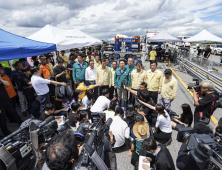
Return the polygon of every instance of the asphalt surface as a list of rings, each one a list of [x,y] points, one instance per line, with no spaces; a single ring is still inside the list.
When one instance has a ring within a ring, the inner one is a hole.
[[[178,81],[178,88],[177,95],[176,99],[172,102],[172,106],[171,109],[179,115],[181,115],[182,111],[181,106],[183,103],[188,103],[191,107],[193,112],[194,110],[193,99],[189,92],[187,90],[179,80]],[[117,159],[117,165],[119,170],[133,170],[134,168],[131,164],[130,162],[131,158],[127,158],[127,151],[120,153],[116,153]],[[177,131],[173,130],[172,137],[172,141],[171,145],[167,146],[171,154],[176,166],[176,160],[181,143],[177,142],[176,138],[177,134]],[[192,75],[187,74],[184,72],[180,72],[178,68],[178,66],[173,66],[175,65],[171,64],[171,67],[182,80],[185,84],[194,83],[192,80],[193,79]],[[14,131],[18,129],[18,124],[14,123],[8,123],[8,127],[10,131]],[[159,68],[162,72],[163,71],[167,68],[168,68],[165,63],[158,63],[158,70]],[[218,120],[219,120],[221,114],[221,109],[217,109],[214,113],[214,117]],[[147,70],[149,69],[149,62],[143,62],[144,66],[144,69]],[[22,115],[20,109],[22,108],[17,108],[17,112],[18,112],[21,117]],[[211,120],[209,127],[213,128],[214,124]],[[2,133],[0,130],[0,138],[2,138]],[[22,117],[23,120],[27,119],[27,116],[26,118]],[[175,75],[174,77],[177,79]]]

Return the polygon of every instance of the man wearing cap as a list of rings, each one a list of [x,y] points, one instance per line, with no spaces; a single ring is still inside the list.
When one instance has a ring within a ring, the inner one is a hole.
[[[22,122],[21,118],[19,117],[14,108],[12,104],[11,105],[11,101],[5,87],[9,87],[13,85],[9,83],[10,82],[4,80],[3,78],[2,80],[2,74],[4,78],[4,69],[5,68],[1,67],[0,72],[1,73],[0,80],[0,95],[1,93],[0,101],[0,126],[2,133],[6,136],[7,136],[11,133],[8,129],[7,127],[7,123],[6,116],[8,117],[10,121],[12,120],[14,122],[18,122],[19,124],[19,126]]]
[[[64,65],[66,68],[69,61],[69,59],[67,55],[65,55],[65,51],[63,50],[62,50],[60,55],[59,55],[64,61]]]
[[[46,58],[48,58],[44,55],[40,55],[39,60],[40,58],[41,63],[39,67],[41,71],[41,74],[44,79],[49,79],[50,81],[51,75],[50,70],[51,72],[51,70],[49,66],[46,61]]]
[[[11,85],[9,86],[4,86],[6,91],[7,91],[8,97],[10,98],[11,104],[12,104],[14,109],[16,109],[16,99],[17,94],[14,88],[10,78],[5,73],[4,67],[2,67],[1,63],[0,66],[0,76],[2,80],[6,81]],[[10,121],[15,121],[18,116],[17,112],[16,111],[16,110],[12,113],[14,114],[7,114],[7,118],[8,117]],[[16,114],[15,117],[16,115],[15,119],[13,115]],[[0,96],[3,97],[5,96]],[[18,123],[20,123],[19,121]]]
[[[121,107],[122,100],[121,100],[123,95],[124,105],[124,111],[126,111],[127,101],[127,93],[128,93],[126,89],[125,88],[125,87],[130,86],[131,80],[130,70],[125,67],[125,61],[124,59],[120,59],[119,64],[119,68],[117,68],[115,73],[114,80],[114,88],[117,89],[118,97],[118,104],[117,108]]]
[[[136,69],[132,71],[131,76],[131,85],[130,85],[132,89],[133,90],[138,91],[140,88],[141,83],[144,82],[145,82],[146,77],[146,73],[142,68],[142,64],[141,62],[137,62],[136,65]],[[131,93],[129,94],[133,97],[131,97],[131,101],[128,102],[131,102],[134,106],[135,102],[135,98]]]
[[[31,110],[32,102],[34,101],[34,97],[35,91],[32,86],[31,81],[31,76],[30,67],[28,66],[26,66],[22,68],[22,71],[24,74],[20,79],[21,86],[23,91],[23,93],[25,96],[28,104],[28,108],[29,114],[31,114]],[[25,115],[24,113],[23,116],[27,117],[27,111]]]
[[[57,60],[57,64],[53,71],[54,71],[55,79],[59,82],[63,82],[68,83],[68,81],[66,77],[67,71],[65,67],[63,66],[64,62],[65,61],[61,58],[58,58]],[[71,100],[71,89],[69,85],[67,83],[67,86],[59,86],[60,93],[61,93],[65,96],[65,92],[67,92],[68,98],[69,103]],[[66,103],[66,99],[64,96],[64,98],[63,102]]]
[[[16,107],[16,98],[17,94],[15,90],[11,81],[11,80],[8,75],[5,74],[5,69],[2,65],[1,63],[0,66],[0,75],[3,80],[7,81],[10,85],[9,87],[5,86],[6,92],[7,90],[8,95],[11,100],[12,106],[13,104],[14,110]]]
[[[102,89],[107,88],[108,90],[111,86],[111,82],[110,81],[111,79],[110,68],[106,66],[106,61],[104,58],[102,61],[102,65],[96,69],[96,84],[102,84],[102,86],[100,88],[100,95],[102,90]],[[94,94],[97,95],[99,94]]]
[[[155,47],[153,47],[152,50],[149,55],[150,55],[150,61],[154,61],[157,55],[155,49]]]
[[[78,62],[76,62],[73,66],[73,80],[76,86],[77,84],[77,86],[81,83],[85,81],[85,71],[88,66],[89,65],[85,62],[83,62],[83,59],[82,54],[79,53],[78,56]]]
[[[18,97],[19,95],[19,100],[21,107],[21,112],[24,114],[28,114],[24,112],[27,112],[26,103],[26,99],[24,94],[23,93],[20,83],[20,78],[25,74],[22,71],[23,66],[21,62],[17,61],[15,64],[15,70],[13,70],[13,71],[10,78],[11,78],[12,83],[16,86],[14,87],[17,91]]]
[[[119,151],[124,150],[125,145],[125,139],[129,139],[130,131],[130,129],[125,121],[123,120],[124,116],[124,112],[122,108],[117,108],[119,109],[116,109],[114,118],[113,119],[112,124],[110,126],[110,130],[113,134],[115,137],[116,142],[115,143],[113,147],[113,151]]]
[[[157,62],[155,61],[151,61],[150,64],[150,68],[146,73],[146,82],[148,86],[148,90],[150,93],[153,100],[155,104],[157,104],[158,94],[160,94],[162,85],[163,73],[159,70],[157,68]]]
[[[88,50],[87,55],[86,61],[89,63],[90,60],[94,60],[94,56],[93,58],[92,53],[93,52],[89,51]]]
[[[177,92],[178,84],[177,80],[173,77],[172,72],[170,69],[166,69],[164,72],[164,77],[162,82],[162,86],[160,90],[160,94],[161,94],[159,101],[159,103],[163,105],[167,111],[168,112],[170,111],[171,107],[171,102],[176,98]]]

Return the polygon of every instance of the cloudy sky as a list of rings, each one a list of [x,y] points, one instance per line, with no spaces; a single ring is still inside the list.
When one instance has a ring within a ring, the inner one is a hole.
[[[56,27],[66,29],[71,29],[76,28],[97,38],[106,40],[118,34],[124,34],[130,36],[141,35],[141,36],[145,35],[146,28],[148,27],[150,31],[158,31],[165,30],[173,36],[186,35],[193,35],[205,29],[221,37],[222,37],[222,0],[212,0],[208,1],[204,0],[81,0],[0,0],[0,16],[0,28],[13,33],[26,37],[31,35],[47,24],[50,24]]]

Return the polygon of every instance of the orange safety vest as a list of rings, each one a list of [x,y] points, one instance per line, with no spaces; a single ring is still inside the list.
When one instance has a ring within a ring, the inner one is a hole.
[[[9,98],[12,98],[17,95],[17,94],[14,88],[10,78],[5,74],[1,77],[1,78],[6,81],[11,85],[8,87],[5,86],[5,88],[8,94]]]
[[[46,79],[51,76],[50,70],[51,72],[51,70],[48,64],[42,65],[42,63],[39,67],[41,71],[42,76],[45,80]]]

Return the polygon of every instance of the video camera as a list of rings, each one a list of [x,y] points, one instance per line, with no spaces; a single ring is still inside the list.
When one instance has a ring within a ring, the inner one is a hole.
[[[29,119],[22,123],[19,129],[11,134],[0,141],[0,169],[3,170],[33,170],[35,167],[38,161],[39,148],[39,144],[42,143],[46,142],[57,133],[57,130],[58,126],[56,121],[53,116],[50,116],[44,121],[43,122],[39,120],[33,119]]]
[[[177,135],[177,141],[185,143],[184,151],[189,151],[192,157],[195,161],[197,166],[202,170],[202,169],[209,170],[222,170],[222,143],[217,137],[212,134],[192,134],[192,130],[194,130],[190,127],[186,128],[180,128]]]
[[[197,78],[193,78],[193,81],[197,82],[194,84],[188,84],[187,90],[188,89],[192,89],[193,87],[196,92],[200,92],[200,88],[201,86],[199,84],[199,79]]]
[[[103,161],[100,159],[105,157],[104,153],[104,149],[107,149],[107,145],[105,141],[109,138],[108,134],[109,128],[112,122],[112,118],[109,118],[105,124],[105,114],[103,113],[92,113],[92,123],[85,123],[80,125],[74,135],[76,137],[77,141],[82,142],[84,141],[87,134],[87,133],[91,133],[90,134],[89,138],[86,143],[82,145],[82,150],[74,166],[73,170],[77,170],[86,169],[95,170],[98,168],[98,164],[94,164],[99,160]],[[100,169],[108,169],[105,167],[100,167]]]

